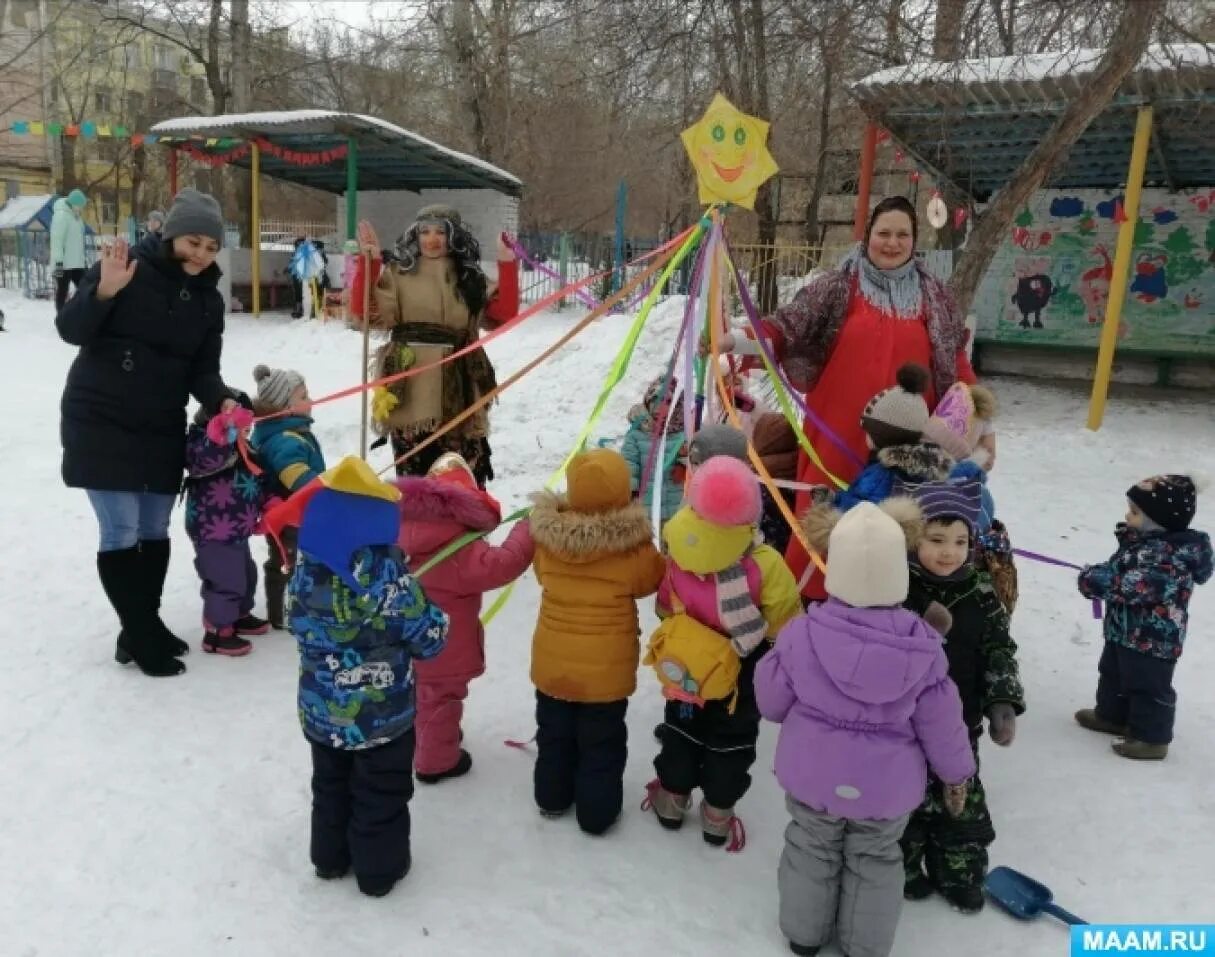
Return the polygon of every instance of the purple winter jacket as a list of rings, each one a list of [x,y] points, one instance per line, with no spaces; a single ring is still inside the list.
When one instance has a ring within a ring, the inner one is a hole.
[[[945,783],[963,782],[977,771],[957,690],[950,678],[941,639],[918,615],[901,608],[860,609],[832,599],[790,622],[781,632],[772,651],[758,663],[754,683],[759,709],[765,718],[782,724],[775,757],[775,773],[782,787],[797,800],[820,811],[851,819],[897,819],[921,804],[927,783],[927,764]]]

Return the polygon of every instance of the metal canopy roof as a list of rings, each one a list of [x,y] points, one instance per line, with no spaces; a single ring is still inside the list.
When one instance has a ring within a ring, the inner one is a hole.
[[[1082,51],[943,63],[921,63],[884,70],[855,83],[850,90],[870,119],[882,125],[929,171],[982,201],[1004,185],[1065,108],[1082,93],[1104,51]],[[1125,182],[1138,107],[1154,106],[1152,145],[1144,184],[1171,188],[1215,186],[1215,52],[1200,44],[1151,46],[1112,100],[1054,170],[1044,185],[1057,188],[1115,187]]]
[[[285,150],[316,153],[344,147],[352,137],[357,145],[358,190],[374,190],[456,188],[490,189],[516,197],[521,194],[523,182],[508,172],[472,156],[445,147],[385,121],[363,115],[321,110],[290,111],[186,117],[157,123],[150,132],[164,138],[189,138],[191,147],[211,155],[229,152],[231,145],[207,144],[207,139],[251,141],[258,136]],[[318,165],[300,166],[263,150],[259,160],[262,174],[333,193],[345,193],[347,184],[345,158]],[[251,158],[247,155],[234,160],[234,164],[249,169]]]

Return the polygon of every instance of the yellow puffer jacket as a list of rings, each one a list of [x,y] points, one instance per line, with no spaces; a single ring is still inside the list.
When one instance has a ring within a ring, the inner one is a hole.
[[[561,700],[591,703],[616,701],[630,696],[635,690],[640,651],[637,600],[655,592],[664,574],[664,563],[654,544],[651,522],[642,507],[630,504],[630,478],[627,464],[615,450],[598,449],[575,457],[567,473],[568,495],[537,494],[530,522],[535,547],[534,569],[542,590],[541,608],[533,640],[531,678],[540,692]]]

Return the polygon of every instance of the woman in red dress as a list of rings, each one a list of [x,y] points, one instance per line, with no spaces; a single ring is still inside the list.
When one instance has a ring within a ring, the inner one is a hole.
[[[862,469],[870,453],[859,421],[864,406],[875,394],[895,384],[897,369],[911,361],[932,370],[931,381],[925,397],[931,409],[954,381],[976,382],[967,354],[965,322],[949,290],[914,257],[918,223],[914,207],[904,196],[887,197],[874,208],[863,242],[835,270],[814,278],[795,298],[763,321],[763,332],[792,386],[806,394],[807,405],[816,418],[805,421],[805,434],[831,474],[850,483]],[[822,581],[796,536],[785,555],[807,598],[823,598]],[[798,482],[835,487],[830,477],[802,452],[798,458]],[[755,347],[726,335],[721,348],[744,353]],[[810,505],[808,490],[797,492],[798,515]]]

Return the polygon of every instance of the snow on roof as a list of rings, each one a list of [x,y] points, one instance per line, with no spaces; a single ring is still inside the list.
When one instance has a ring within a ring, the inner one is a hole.
[[[450,149],[379,118],[358,114],[312,109],[289,111],[274,111],[175,118],[155,124],[151,132],[158,134],[184,133],[202,135],[239,135],[245,132],[260,132],[268,134],[278,129],[284,132],[315,133],[337,132],[341,126],[353,126],[365,129],[376,128],[419,145],[439,151],[460,162],[476,167],[521,186],[523,182],[510,173],[474,156]]]
[[[12,198],[0,208],[0,229],[24,228],[53,198],[52,193],[43,195],[21,196]]]
[[[928,61],[888,68],[869,75],[853,85],[854,90],[891,84],[906,84],[936,81],[957,83],[1032,82],[1053,78],[1070,77],[1095,72],[1104,49],[1078,49],[1073,51],[944,62]],[[1203,44],[1153,45],[1147,49],[1133,72],[1171,72],[1183,67],[1209,68],[1215,66],[1215,50]]]

